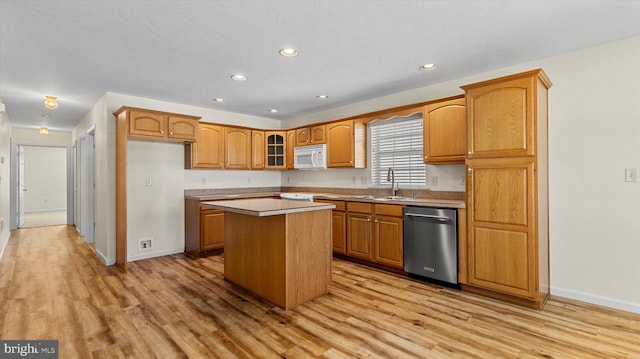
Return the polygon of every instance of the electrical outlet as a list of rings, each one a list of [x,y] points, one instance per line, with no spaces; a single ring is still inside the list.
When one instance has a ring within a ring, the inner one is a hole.
[[[438,177],[436,176],[432,176],[431,179],[431,185],[433,186],[437,186],[438,184]]]
[[[638,182],[638,169],[636,168],[626,168],[625,171],[625,181],[628,182]]]
[[[152,182],[151,177],[147,177],[146,176],[145,181],[146,186],[152,186]]]
[[[142,239],[139,239],[139,245],[138,249],[139,251],[143,251],[147,250],[152,249],[152,239],[150,238],[146,238]]]

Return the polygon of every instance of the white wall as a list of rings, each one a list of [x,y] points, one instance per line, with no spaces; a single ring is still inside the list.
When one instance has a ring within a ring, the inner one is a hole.
[[[67,146],[72,144],[72,136],[71,132],[53,131],[49,131],[49,134],[44,136],[39,134],[39,129],[21,128],[12,128],[11,135],[12,140],[16,143],[26,144],[49,145],[54,145]]]
[[[0,112],[0,257],[1,257],[10,235],[10,180],[10,150],[11,124],[6,112]]]
[[[24,146],[24,156],[25,160],[24,173],[24,179],[25,187],[28,191],[24,195],[24,208],[25,212],[37,212],[51,210],[66,210],[67,206],[67,147],[31,146]]]

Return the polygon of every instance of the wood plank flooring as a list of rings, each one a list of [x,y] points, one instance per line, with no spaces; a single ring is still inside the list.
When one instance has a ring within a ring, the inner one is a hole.
[[[333,280],[328,295],[288,311],[277,308],[252,296],[223,279],[223,258],[219,256],[196,259],[175,255],[133,262],[127,265],[128,273],[122,273],[114,267],[105,267],[69,225],[18,230],[13,232],[0,263],[0,339],[58,339],[62,358],[442,358],[640,358],[640,315],[552,297],[542,313],[454,290],[420,282],[342,261],[333,261]]]

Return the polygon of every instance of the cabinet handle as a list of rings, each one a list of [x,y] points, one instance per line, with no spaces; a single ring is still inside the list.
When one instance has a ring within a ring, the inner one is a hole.
[[[370,219],[368,217],[367,222],[370,222]]]
[[[161,134],[164,134],[164,131],[160,131]]]
[[[173,132],[168,133],[171,135],[173,135]]]
[[[467,169],[469,173],[470,172],[473,170],[470,168]]]
[[[378,223],[378,220],[377,219],[373,222]]]
[[[468,151],[468,154],[471,155],[472,153],[472,151]]]

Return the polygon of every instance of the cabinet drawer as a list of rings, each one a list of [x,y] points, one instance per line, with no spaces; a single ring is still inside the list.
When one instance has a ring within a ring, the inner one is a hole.
[[[368,213],[373,213],[373,206],[371,203],[357,202],[347,202],[347,211],[351,212]]]
[[[346,210],[346,206],[344,201],[337,201],[321,199],[322,200],[316,200],[316,202],[332,204],[336,206],[337,207],[332,210],[336,211],[344,211]]]
[[[378,204],[377,204],[375,204],[375,214],[378,215],[384,215],[402,217],[403,215],[403,206],[401,205]]]

